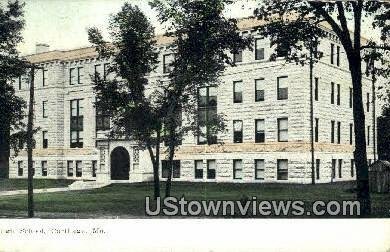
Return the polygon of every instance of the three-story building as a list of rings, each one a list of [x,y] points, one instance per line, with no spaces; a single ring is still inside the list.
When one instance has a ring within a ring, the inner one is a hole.
[[[332,32],[328,30],[328,37],[322,41],[318,49],[325,55],[314,67],[313,103],[311,97],[309,67],[285,62],[282,58],[270,62],[269,57],[274,51],[268,39],[260,37],[254,28],[257,22],[248,18],[238,22],[244,36],[253,36],[255,48],[233,55],[236,66],[227,68],[218,85],[199,89],[199,113],[203,120],[208,120],[210,116],[223,113],[228,126],[226,131],[204,137],[189,134],[184,138],[175,158],[173,179],[179,181],[228,182],[278,182],[311,183],[312,150],[314,154],[315,179],[321,183],[355,179],[353,154],[354,148],[352,83],[345,53],[340,43]],[[111,78],[106,73],[110,62],[99,60],[94,47],[65,51],[47,51],[46,45],[39,45],[39,53],[28,56],[29,60],[43,67],[36,75],[35,126],[40,128],[35,136],[36,144],[34,155],[35,178],[63,178],[79,180],[116,181],[138,182],[152,179],[152,166],[147,151],[140,150],[135,142],[121,139],[108,139],[107,134],[111,126],[109,116],[97,111],[94,105],[96,99],[93,87],[93,76],[98,73],[105,78]],[[363,78],[363,99],[365,103],[367,144],[368,158],[373,161],[374,136],[372,86],[370,78]],[[150,83],[155,85],[166,80],[172,55],[166,46],[172,41],[160,35],[157,39],[160,52],[160,65],[149,77]],[[27,177],[27,153],[21,152],[18,156],[10,158],[10,178]],[[28,78],[22,77],[15,81],[15,88],[20,96],[28,100],[29,90]],[[166,161],[162,160],[160,177],[166,177]],[[311,116],[314,124],[313,140],[311,136]],[[201,128],[202,132],[209,132],[207,128]],[[224,144],[216,144],[217,139]],[[314,141],[314,151],[310,146]]]

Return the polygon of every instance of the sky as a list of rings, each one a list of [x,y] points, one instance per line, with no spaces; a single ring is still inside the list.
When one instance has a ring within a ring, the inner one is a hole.
[[[125,1],[125,0],[25,0],[25,17],[26,25],[23,33],[24,41],[19,47],[20,52],[24,55],[35,53],[35,43],[46,43],[50,45],[50,50],[65,50],[89,46],[87,31],[88,27],[96,26],[102,31],[106,38],[108,38],[107,29],[107,25],[110,14],[118,12]],[[156,34],[163,34],[163,26],[158,22],[156,12],[150,8],[147,0],[126,0],[128,1],[139,6],[145,13],[156,28]],[[242,4],[238,3],[228,11],[230,16],[238,17],[249,16],[252,12],[248,9],[245,11],[241,9]]]
[[[104,36],[108,39],[107,29],[107,25],[110,15],[119,11],[125,0],[25,0],[25,17],[26,25],[23,34],[24,41],[20,44],[18,48],[22,55],[27,55],[35,53],[35,43],[45,43],[50,45],[50,50],[66,50],[90,46],[87,35],[87,31],[88,27],[96,26],[102,31]],[[243,0],[238,2],[227,10],[226,14],[231,17],[246,17],[252,15],[255,4],[252,0]],[[127,2],[138,5],[142,11],[146,14],[152,23],[156,28],[156,34],[162,34],[164,30],[162,25],[158,21],[155,13],[148,4],[148,0],[127,0]],[[378,34],[374,32],[370,27],[366,26],[362,29],[364,37],[374,37]],[[0,4],[6,2],[6,0],[0,0]]]

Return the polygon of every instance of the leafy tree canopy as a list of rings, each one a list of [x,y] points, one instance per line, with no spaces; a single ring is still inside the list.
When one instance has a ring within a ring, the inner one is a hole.
[[[6,4],[2,5],[0,3],[0,108],[0,133],[6,138],[6,142],[10,143],[15,150],[18,149],[18,144],[19,140],[24,138],[25,132],[24,133],[20,131],[25,126],[22,121],[25,116],[23,111],[26,105],[24,101],[19,97],[15,95],[13,84],[14,79],[25,73],[28,66],[28,63],[20,57],[16,47],[22,40],[21,32],[24,26],[23,13],[23,5],[18,1],[10,1]],[[10,132],[18,132],[13,135],[12,134],[10,139]]]
[[[158,106],[155,106],[150,98],[145,96],[145,88],[149,85],[147,75],[151,73],[156,67],[158,54],[156,48],[154,29],[146,17],[137,6],[133,6],[129,3],[125,3],[120,12],[110,17],[109,28],[110,37],[113,43],[106,42],[97,28],[90,28],[88,32],[89,37],[89,41],[95,45],[100,57],[112,61],[107,71],[106,76],[92,76],[96,84],[97,100],[97,108],[111,113],[115,128],[111,133],[128,137],[130,136],[144,146],[145,142],[151,143],[153,134],[159,126],[160,123]]]

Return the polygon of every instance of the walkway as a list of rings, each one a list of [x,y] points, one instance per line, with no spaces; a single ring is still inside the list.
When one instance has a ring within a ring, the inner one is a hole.
[[[77,181],[67,187],[53,188],[34,189],[34,194],[44,193],[63,192],[73,191],[88,190],[96,189],[104,187],[110,184],[109,182],[105,183],[99,183],[95,181]],[[13,190],[11,191],[0,191],[0,197],[3,196],[25,195],[29,192],[26,190]]]
[[[67,187],[62,187],[64,188],[53,188],[35,189],[33,190],[34,194],[38,193],[42,193],[59,192],[63,192],[70,191],[72,190]],[[24,195],[28,193],[28,191],[26,190],[14,190],[10,191],[0,191],[0,197],[3,196],[23,195]]]

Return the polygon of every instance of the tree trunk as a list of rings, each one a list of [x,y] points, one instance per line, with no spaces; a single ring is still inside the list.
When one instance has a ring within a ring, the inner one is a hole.
[[[34,105],[34,79],[35,75],[34,71],[35,71],[34,67],[35,66],[31,67],[30,84],[30,96],[28,116],[27,135],[27,143],[28,165],[28,215],[29,219],[34,217],[34,213],[33,190],[33,163],[32,159],[33,143],[33,127]]]
[[[171,191],[172,177],[174,153],[175,153],[175,148],[174,144],[170,143],[169,148],[169,159],[168,164],[169,162],[168,176],[166,184],[166,188],[165,195],[166,197],[170,197]],[[173,140],[170,140],[170,142],[173,142]]]
[[[154,198],[157,200],[158,197],[160,197],[160,189],[159,172],[160,154],[160,140],[161,134],[160,130],[162,129],[158,129],[157,134],[156,153],[155,158],[155,162],[153,163],[154,181]]]
[[[147,145],[147,149],[148,149],[151,160],[153,167],[153,177],[154,195],[154,199],[158,200],[157,199],[159,196],[160,198],[160,189],[159,172],[160,152],[160,137],[161,139],[160,133],[161,135],[160,130],[157,131],[156,148],[156,153],[154,156],[153,150],[149,142]]]
[[[175,118],[171,120],[172,121],[168,124],[169,126],[169,135],[168,152],[169,150],[168,157],[168,176],[167,180],[166,185],[165,197],[170,197],[171,193],[172,176],[173,172],[173,162],[175,151],[176,135],[175,128],[176,130]]]
[[[355,146],[354,157],[356,166],[357,182],[357,198],[360,203],[361,207],[361,216],[366,217],[370,215],[371,209],[371,204],[369,190],[369,177],[367,159],[366,141],[365,124],[365,119],[364,108],[362,98],[362,81],[361,60],[360,51],[355,53],[349,57],[349,66],[350,68],[353,86],[353,115],[354,119],[355,141]]]

